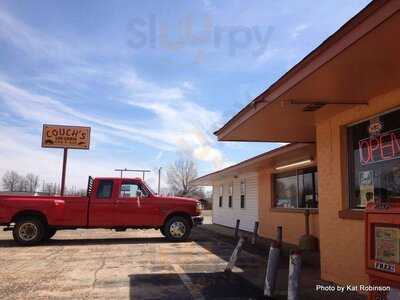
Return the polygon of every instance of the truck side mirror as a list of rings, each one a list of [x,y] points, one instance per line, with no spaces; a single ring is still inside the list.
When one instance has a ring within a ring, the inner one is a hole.
[[[141,190],[137,190],[136,193],[136,197],[142,197],[143,195],[142,191]]]

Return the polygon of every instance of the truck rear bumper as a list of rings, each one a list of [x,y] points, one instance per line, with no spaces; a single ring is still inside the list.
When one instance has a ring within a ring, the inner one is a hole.
[[[203,216],[194,216],[196,217],[192,217],[192,222],[194,226],[198,226],[203,224]]]

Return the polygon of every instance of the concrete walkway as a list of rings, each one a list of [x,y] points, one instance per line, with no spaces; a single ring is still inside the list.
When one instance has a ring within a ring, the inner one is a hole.
[[[301,299],[308,300],[323,300],[327,299],[332,300],[366,300],[367,296],[348,291],[342,292],[324,292],[316,290],[317,285],[337,287],[335,283],[324,281],[320,279],[319,252],[313,253],[303,253],[302,258],[302,269],[300,287],[301,285]],[[243,268],[243,272],[239,274],[262,290],[264,287],[265,273],[269,248],[272,240],[258,238],[255,246],[250,244],[251,233],[240,230],[240,234],[248,239],[243,248],[247,253],[253,253],[263,259],[262,273],[259,269],[256,274],[251,270],[246,270],[246,267],[240,265],[240,258],[238,261],[238,266]],[[282,254],[278,276],[275,299],[287,299],[288,269],[290,250],[294,248],[294,245],[283,244]],[[197,230],[208,232],[208,236],[213,236],[221,241],[232,243],[233,245],[237,242],[234,237],[234,229],[219,225],[213,224],[205,224]]]

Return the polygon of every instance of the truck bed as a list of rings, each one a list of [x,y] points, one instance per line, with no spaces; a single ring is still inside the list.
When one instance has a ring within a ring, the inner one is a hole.
[[[36,212],[42,214],[46,219],[49,225],[66,227],[67,226],[72,226],[83,227],[87,226],[89,198],[87,197],[65,196],[36,196],[14,195],[0,195],[0,224],[8,224],[18,214],[28,211]]]

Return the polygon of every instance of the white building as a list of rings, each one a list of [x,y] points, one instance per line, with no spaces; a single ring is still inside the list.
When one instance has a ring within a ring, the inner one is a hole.
[[[253,231],[255,222],[259,220],[259,216],[258,199],[259,193],[258,189],[259,185],[257,168],[260,162],[262,162],[268,154],[267,152],[235,165],[207,175],[197,178],[194,183],[199,186],[211,186],[213,190],[212,197],[213,202],[212,205],[213,210],[212,213],[213,223],[216,224],[234,228],[236,225],[236,220],[240,219],[240,229],[247,231]]]
[[[235,227],[237,219],[240,219],[240,229],[248,231],[252,231],[254,227],[254,223],[258,220],[258,193],[257,189],[258,185],[258,175],[254,172],[232,176],[228,176],[214,182],[213,183],[213,223],[230,227]]]

